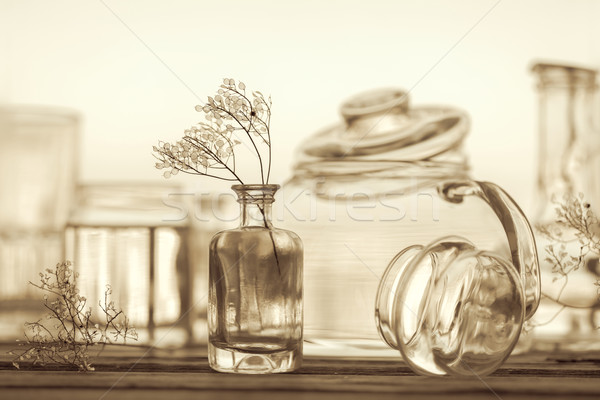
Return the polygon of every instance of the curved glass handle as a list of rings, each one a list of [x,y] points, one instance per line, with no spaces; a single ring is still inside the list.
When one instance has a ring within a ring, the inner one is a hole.
[[[521,276],[525,297],[526,307],[525,311],[526,319],[531,318],[537,309],[541,295],[540,272],[535,240],[530,224],[522,211],[515,201],[500,187],[490,182],[470,181],[455,181],[441,184],[438,190],[441,197],[452,203],[462,203],[464,196],[476,196],[482,199],[492,208],[499,219],[506,233],[511,253],[512,262]]]

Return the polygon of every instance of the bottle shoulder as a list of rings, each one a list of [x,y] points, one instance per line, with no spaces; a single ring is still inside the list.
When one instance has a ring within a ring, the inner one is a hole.
[[[213,243],[222,240],[240,239],[245,236],[262,237],[260,236],[271,237],[271,236],[276,240],[281,239],[290,240],[302,246],[302,241],[299,235],[293,231],[285,229],[273,227],[270,229],[256,226],[258,227],[248,227],[228,229],[219,232],[214,235],[210,243]]]

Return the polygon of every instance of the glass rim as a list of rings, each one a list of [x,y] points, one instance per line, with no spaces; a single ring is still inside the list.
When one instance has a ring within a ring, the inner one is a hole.
[[[231,186],[231,190],[238,191],[256,190],[265,191],[273,191],[273,192],[277,190],[281,187],[279,184],[235,184]]]
[[[0,104],[0,114],[18,117],[51,118],[60,118],[64,120],[74,121],[77,122],[82,119],[80,111],[67,107],[23,104]]]

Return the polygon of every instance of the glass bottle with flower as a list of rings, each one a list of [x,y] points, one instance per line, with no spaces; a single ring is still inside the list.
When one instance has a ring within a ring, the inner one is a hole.
[[[274,227],[271,218],[271,207],[279,185],[269,184],[272,151],[270,126],[271,114],[271,100],[258,91],[247,92],[245,83],[225,78],[216,95],[208,98],[207,104],[196,106],[197,111],[203,113],[206,121],[185,130],[183,138],[174,143],[159,142],[153,149],[157,159],[156,168],[166,170],[163,175],[167,178],[180,172],[211,177],[238,183],[231,187],[237,196],[241,214],[239,227],[217,233],[210,243],[208,324],[209,336],[209,365],[217,371],[254,374],[288,372],[300,367],[302,359],[303,319],[303,246],[299,236],[292,232]],[[247,184],[236,167],[236,147],[242,143],[256,155],[260,170],[260,184]]]

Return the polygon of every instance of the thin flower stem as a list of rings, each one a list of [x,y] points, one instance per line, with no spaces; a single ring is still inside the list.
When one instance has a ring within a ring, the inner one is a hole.
[[[268,107],[268,122],[267,126],[268,144],[268,169],[266,182],[268,183],[270,178],[272,159],[272,149],[271,144],[272,144],[271,140],[270,129],[270,122],[271,114],[270,107]]]
[[[560,300],[560,297],[555,297],[544,292],[542,292],[542,296],[545,297],[559,305],[560,305],[565,308],[580,309],[590,309],[590,306],[581,306],[564,303],[564,302]]]
[[[239,179],[235,178],[227,178],[214,175],[203,172],[198,172],[200,171],[196,172],[198,173],[181,170],[180,171],[180,172],[191,175],[200,175],[214,178],[219,179],[224,181],[235,182],[239,182]]]
[[[34,325],[42,329],[54,340],[54,335],[43,325],[38,321],[34,323],[26,323],[26,325]]]
[[[256,119],[263,124],[267,130],[267,134],[270,135],[269,127],[268,124],[263,121],[259,118],[252,118],[252,114],[258,115],[257,114],[253,105],[249,98],[245,94],[240,92],[236,89],[232,89],[231,87],[223,87],[229,91],[235,93],[241,96],[245,99],[248,104],[250,108],[250,118],[248,118],[247,114],[243,113],[244,117],[247,119],[250,124],[250,127],[254,129],[258,134],[258,130],[253,122],[254,119]],[[259,132],[259,135],[264,142],[270,147],[270,140],[267,142],[262,136]],[[270,118],[270,108],[262,98],[263,104],[267,107],[269,114]]]
[[[538,323],[533,323],[533,327],[540,327],[549,324],[556,319],[561,312],[567,307],[566,305],[562,305],[562,307],[548,320],[544,322]]]
[[[69,330],[66,325],[65,322],[65,321],[58,313],[58,312],[53,309],[46,304],[44,304],[44,307],[50,311],[54,316],[61,324],[63,329],[64,329],[64,332],[69,332]]]
[[[261,180],[263,184],[265,183],[264,178],[263,163],[261,155],[250,133],[249,129],[244,126],[235,115],[228,110],[225,109],[221,107],[215,106],[214,105],[215,109],[220,110],[231,116],[243,129],[246,134],[250,140],[254,148],[259,160],[261,175]],[[252,123],[249,120],[250,124]]]
[[[257,204],[258,208],[262,215],[263,219],[263,224],[265,228],[269,231],[269,235],[272,243],[273,251],[278,269],[279,274],[281,277],[281,268],[279,260],[279,258],[275,241],[273,234],[273,232],[268,223],[267,220],[266,214],[264,209],[264,205]]]
[[[231,149],[233,149],[234,145],[234,143],[230,140],[232,139],[226,136],[227,135],[222,135],[222,138],[227,141]],[[232,151],[231,153],[231,157],[233,161],[233,165],[232,170],[235,171],[236,169],[236,161],[235,152]],[[227,162],[229,159],[228,157]]]
[[[564,282],[557,296],[556,300],[558,303],[560,298],[561,298],[564,291],[569,282],[568,275],[568,271],[564,276]]]

